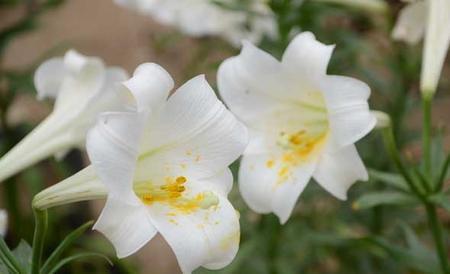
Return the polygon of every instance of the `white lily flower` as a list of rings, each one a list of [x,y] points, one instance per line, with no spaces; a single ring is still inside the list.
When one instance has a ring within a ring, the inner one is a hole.
[[[0,159],[0,181],[4,180],[18,172],[52,155],[62,157],[69,149],[83,145],[88,128],[95,123],[97,114],[108,109],[114,109],[119,102],[115,91],[115,84],[127,79],[127,73],[120,68],[114,67],[106,68],[100,58],[84,56],[70,49],[63,58],[53,58],[41,64],[35,72],[34,81],[38,98],[42,99],[47,97],[56,99],[53,112],[19,143]]]
[[[183,33],[193,37],[212,36],[220,36],[235,46],[239,46],[241,40],[245,38],[257,43],[266,35],[273,38],[276,33],[276,20],[266,2],[262,0],[252,0],[249,6],[250,15],[244,11],[226,9],[222,7],[210,0],[114,0],[117,4],[137,11],[143,14],[148,15],[155,19],[160,24],[172,26],[178,29]],[[228,4],[237,3],[233,0],[222,0],[221,3]]]
[[[347,189],[357,180],[367,180],[368,175],[355,147],[354,143],[370,132],[376,122],[374,115],[370,113],[367,101],[370,94],[370,88],[364,83],[355,79],[342,76],[326,75],[326,71],[334,46],[327,46],[317,41],[312,33],[304,32],[295,37],[285,51],[281,62],[246,41],[240,55],[228,59],[221,64],[218,74],[218,83],[220,94],[231,110],[250,128],[250,143],[243,155],[239,175],[239,186],[243,198],[254,211],[261,213],[274,212],[283,224],[287,221],[299,196],[312,176],[324,189],[340,199],[346,199]]]
[[[196,77],[185,84],[167,99],[174,82],[169,74],[158,65],[146,63],[138,67],[132,78],[122,85],[136,102],[122,111],[103,113],[98,122],[90,131],[87,138],[87,151],[92,164],[77,174],[37,195],[34,201],[34,207],[43,208],[65,203],[108,196],[105,206],[94,228],[103,233],[113,244],[119,258],[133,254],[154,237],[157,232],[161,233],[173,250],[184,273],[189,273],[200,266],[212,269],[222,268],[231,262],[237,252],[240,233],[238,215],[227,199],[233,180],[228,165],[238,158],[247,144],[247,130],[221,103],[203,76]]]
[[[6,234],[8,227],[8,215],[6,210],[2,209],[0,209],[0,237],[4,237]]]
[[[437,87],[443,65],[450,43],[450,0],[415,0],[408,3],[401,11],[398,19],[392,33],[393,39],[402,40],[411,44],[417,44],[425,35],[425,43],[423,53],[423,58],[421,74],[421,91],[427,94],[434,94]]]
[[[423,53],[423,58],[421,74],[421,89],[424,94],[434,94],[438,85],[441,72],[450,43],[450,0],[433,0],[429,2],[428,20]]]

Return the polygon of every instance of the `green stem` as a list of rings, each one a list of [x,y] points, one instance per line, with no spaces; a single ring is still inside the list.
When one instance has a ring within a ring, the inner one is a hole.
[[[383,136],[386,148],[396,167],[405,179],[411,191],[418,197],[423,201],[425,200],[424,196],[414,182],[408,171],[406,169],[401,159],[400,154],[397,147],[391,127],[388,127],[383,130]]]
[[[33,241],[32,264],[32,269],[31,274],[39,274],[41,265],[41,261],[44,244],[46,231],[47,229],[48,215],[46,210],[33,209],[35,218],[35,229]]]
[[[269,271],[270,274],[276,274],[278,273],[276,261],[277,261],[277,256],[279,245],[280,236],[281,230],[281,226],[276,216],[269,214],[271,215],[266,215],[262,217],[261,224],[262,233],[268,240],[266,241],[267,245],[267,259]]]
[[[423,129],[422,134],[423,150],[423,154],[425,173],[428,178],[431,178],[431,122],[431,105],[432,97],[424,95],[422,101],[423,119]]]
[[[450,274],[450,268],[449,268],[447,252],[445,243],[443,237],[441,224],[439,222],[436,211],[436,207],[430,203],[426,203],[426,209],[428,220],[429,225],[432,233],[435,244],[436,251],[438,255],[440,263],[442,270],[442,272],[446,274]]]

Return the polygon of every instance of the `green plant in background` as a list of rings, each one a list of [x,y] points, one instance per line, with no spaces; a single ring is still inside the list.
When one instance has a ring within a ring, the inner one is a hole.
[[[393,41],[390,34],[394,28],[404,36],[409,27],[393,26],[398,12],[404,6],[396,1],[361,0],[272,0],[267,2],[275,19],[276,36],[266,34],[258,46],[279,59],[295,34],[301,31],[310,31],[326,44],[336,44],[337,48],[330,63],[328,74],[350,75],[367,83],[372,89],[371,106],[387,113],[389,117],[378,129],[359,144],[358,149],[369,170],[369,183],[360,183],[351,188],[348,202],[339,202],[313,184],[309,184],[287,223],[281,226],[274,215],[260,216],[251,211],[244,203],[235,187],[228,198],[240,213],[241,241],[239,252],[233,262],[218,273],[446,273],[450,273],[448,259],[448,228],[443,224],[450,209],[449,190],[446,184],[450,158],[444,147],[445,129],[432,127],[431,115],[433,97],[444,97],[446,93],[436,93],[440,74],[448,46],[449,0],[417,1],[401,11],[403,21],[417,23],[416,16],[409,20],[404,18],[413,5],[422,7],[425,40],[422,55],[420,46],[412,46]],[[12,253],[4,243],[0,242],[3,265],[0,272],[23,273],[50,273],[77,258],[94,255],[90,253],[75,253],[69,248],[91,224],[86,224],[64,238],[64,233],[53,234],[45,240],[46,213],[36,211],[36,230],[32,249],[23,242]],[[31,78],[36,65],[25,72],[1,72],[0,78],[8,85],[1,85],[2,135],[0,144],[5,152],[23,136],[24,129],[8,127],[5,114],[18,91],[33,90]],[[206,58],[217,47],[216,51],[233,51],[212,38],[202,40],[201,48],[186,67],[186,77],[196,74],[195,70],[205,70]],[[13,227],[30,221],[25,221],[17,204],[16,184],[11,181],[3,185],[9,202],[6,206],[12,216]],[[258,15],[248,7],[249,1],[210,1],[215,5],[228,11],[238,10],[249,15]],[[32,25],[24,20],[0,34],[2,53],[8,41]],[[406,126],[407,117],[421,108],[423,114],[422,131]],[[43,175],[34,167],[25,178],[41,182],[34,187],[33,194],[42,189]],[[48,230],[65,222],[65,214],[56,214],[50,219]],[[20,238],[31,239],[31,232],[14,230],[10,241],[15,242]],[[117,273],[136,273],[133,269],[115,260]],[[37,7],[44,7],[30,1],[30,22],[35,22]],[[409,155],[417,146],[418,141],[422,143],[420,157]],[[231,167],[236,179],[240,162],[235,162]],[[42,255],[53,254],[42,264],[38,263]],[[101,264],[95,267],[97,273],[108,270]],[[444,80],[440,88],[444,91],[450,89]],[[68,173],[63,169],[58,179],[66,178]],[[73,255],[61,260],[63,251]],[[171,39],[158,46],[170,47]],[[207,33],[207,36],[216,35],[227,38],[224,34]],[[218,70],[215,64],[210,68],[214,74]],[[78,273],[73,263],[70,268],[73,273]],[[200,269],[195,273],[208,273],[211,271]],[[79,220],[87,220],[87,216],[79,215]],[[19,1],[6,1],[13,5]]]

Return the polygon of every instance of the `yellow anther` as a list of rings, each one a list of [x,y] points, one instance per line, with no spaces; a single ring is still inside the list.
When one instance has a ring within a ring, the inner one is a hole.
[[[176,178],[176,183],[181,184],[185,183],[187,181],[186,177],[182,176],[180,176]]]
[[[266,166],[269,168],[272,168],[274,165],[274,160],[269,160],[266,162]]]

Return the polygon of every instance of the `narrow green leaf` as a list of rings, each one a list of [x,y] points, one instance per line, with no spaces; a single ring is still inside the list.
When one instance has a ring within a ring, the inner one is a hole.
[[[428,200],[450,212],[450,198],[444,193],[438,193],[428,197]]]
[[[361,196],[354,202],[352,206],[355,210],[366,209],[376,206],[383,205],[409,205],[413,204],[417,202],[416,198],[411,195],[404,193],[400,192],[386,191],[382,191],[378,192],[374,192],[366,194]]]
[[[6,244],[3,238],[4,237],[0,237],[0,258],[8,269],[13,273],[24,274],[25,274],[25,272],[21,267],[15,258],[13,253],[10,250]]]
[[[0,273],[5,274],[10,273],[7,266],[4,263],[1,257],[0,258]]]
[[[384,172],[372,169],[368,170],[370,178],[376,180],[380,181],[388,185],[403,191],[405,191],[409,192],[409,188],[407,183],[404,179],[400,174],[394,173]]]
[[[20,266],[23,269],[28,273],[31,271],[32,255],[32,249],[30,245],[24,240],[21,240],[19,244],[12,252],[12,253]]]
[[[92,226],[94,222],[93,221],[89,221],[70,233],[59,245],[52,253],[43,266],[40,272],[43,274],[45,274],[49,272],[51,268],[56,265],[59,259],[63,253],[69,246],[73,244],[75,240],[79,238],[88,228]]]
[[[63,259],[56,264],[49,272],[44,274],[55,274],[59,270],[65,265],[70,263],[73,261],[90,257],[99,257],[105,260],[111,265],[112,265],[112,263],[107,256],[104,255],[99,253],[93,252],[83,252]]]
[[[425,256],[419,255],[409,249],[411,248],[405,248],[391,243],[379,237],[370,237],[365,240],[372,244],[381,248],[388,253],[384,256],[389,256],[395,259],[399,264],[418,271],[431,274],[440,273],[439,265],[435,257],[429,256]]]
[[[443,166],[446,159],[445,148],[444,150],[443,139],[444,136],[442,130],[439,130],[431,141],[431,158],[432,164],[431,169],[433,177],[435,178],[439,175],[441,171],[441,167]]]

